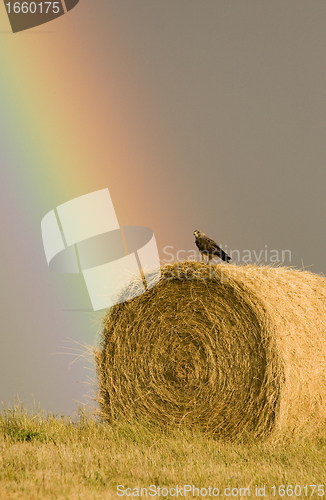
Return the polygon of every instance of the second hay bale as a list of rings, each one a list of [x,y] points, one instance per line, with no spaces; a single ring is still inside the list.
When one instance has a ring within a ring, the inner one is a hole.
[[[142,418],[159,423],[163,426],[182,422],[194,425],[215,436],[230,438],[251,434],[258,437],[309,434],[324,424],[326,414],[326,281],[323,277],[293,269],[250,266],[231,266],[224,264],[205,266],[191,261],[162,267],[162,278],[158,284],[141,296],[113,307],[104,320],[101,345],[96,358],[99,389],[98,397],[103,416],[109,420]]]

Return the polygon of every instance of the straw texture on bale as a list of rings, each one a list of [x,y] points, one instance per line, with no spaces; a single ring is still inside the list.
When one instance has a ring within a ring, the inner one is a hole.
[[[102,414],[107,420],[144,418],[163,426],[183,423],[195,426],[214,436],[230,439],[240,436],[253,436],[260,437],[311,434],[325,424],[326,412],[326,278],[308,272],[279,267],[260,267],[255,265],[233,266],[228,264],[206,265],[187,261],[162,267],[160,282],[142,295],[113,307],[104,318],[100,344],[96,356],[98,383],[98,398]],[[139,286],[135,280],[129,287]]]

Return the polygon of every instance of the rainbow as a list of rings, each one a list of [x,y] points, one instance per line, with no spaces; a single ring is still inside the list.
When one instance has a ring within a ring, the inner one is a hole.
[[[135,117],[130,107],[134,90],[123,81],[124,66],[116,53],[107,54],[101,47],[101,40],[90,36],[90,27],[100,21],[96,14],[80,1],[78,6],[67,14],[45,25],[20,33],[12,34],[4,6],[0,4],[0,34],[4,43],[0,43],[0,124],[1,144],[0,153],[1,171],[0,176],[4,191],[1,202],[15,214],[15,223],[7,210],[6,224],[10,232],[15,224],[15,230],[24,240],[24,258],[39,276],[51,278],[43,253],[40,225],[43,216],[55,207],[79,196],[108,187],[110,191],[120,225],[143,225],[154,228],[151,220],[143,220],[142,215],[149,212],[145,194],[158,188],[150,166],[154,164],[151,141],[142,130],[142,122]],[[6,249],[9,266],[13,264],[11,257],[12,248],[9,244]],[[166,214],[161,214],[162,229],[167,231]],[[25,276],[17,275],[17,287]],[[63,293],[59,284],[57,288],[58,297]],[[103,60],[107,68],[103,72]]]

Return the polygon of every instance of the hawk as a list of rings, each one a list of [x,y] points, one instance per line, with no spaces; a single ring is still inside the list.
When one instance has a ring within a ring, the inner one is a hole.
[[[194,233],[196,239],[195,242],[202,256],[201,264],[208,254],[208,264],[211,259],[217,256],[224,261],[228,263],[231,259],[213,240],[208,237],[202,232],[196,230]]]

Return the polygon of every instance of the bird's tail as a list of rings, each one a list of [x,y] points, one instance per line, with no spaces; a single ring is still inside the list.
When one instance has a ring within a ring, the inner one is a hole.
[[[223,261],[227,262],[227,263],[231,261],[231,258],[221,249],[220,257]]]

